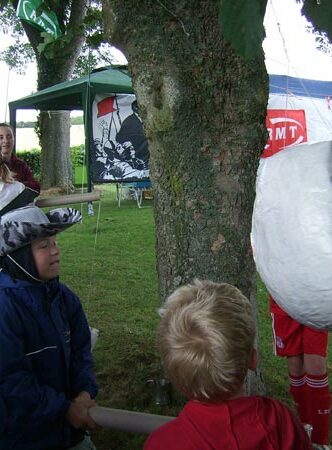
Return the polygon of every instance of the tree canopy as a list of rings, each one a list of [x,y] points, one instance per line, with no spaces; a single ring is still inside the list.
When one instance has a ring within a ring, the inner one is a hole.
[[[37,28],[33,42],[25,40],[25,33],[28,38],[24,21],[20,20],[16,13],[18,1],[0,1],[0,23],[3,32],[10,35],[13,39],[13,43],[0,53],[0,59],[4,61],[9,67],[20,73],[24,73],[26,64],[37,59],[39,54],[50,60],[57,57],[58,52],[62,52],[70,43],[74,35],[80,34],[84,34],[84,40],[74,68],[73,75],[80,76],[86,74],[94,67],[99,64],[108,65],[112,63],[112,56],[109,51],[109,46],[105,46],[105,42],[103,36],[103,29],[101,7],[100,1],[96,0],[89,2],[86,1],[80,2],[81,6],[88,5],[85,17],[82,17],[82,22],[74,22],[71,18],[71,13],[70,2],[66,1],[54,2],[50,2],[42,1],[36,13],[40,15],[51,10],[59,19],[59,26],[62,34],[56,38],[46,31]]]
[[[263,25],[266,4],[266,0],[234,0],[232,1],[220,1],[219,16],[219,21],[222,32],[224,36],[239,53],[248,58],[252,57],[258,54],[262,42],[265,36]],[[332,43],[332,5],[330,0],[296,0],[296,2],[302,5],[301,12],[312,25],[319,48],[327,48],[321,43],[327,40]]]
[[[15,39],[14,44],[0,56],[12,67],[20,65],[27,59],[35,57],[38,69],[37,88],[40,90],[70,79],[76,73],[88,72],[93,66],[97,56],[92,53],[93,48],[98,49],[103,39],[100,4],[98,0],[33,0],[24,3],[33,10],[23,12],[23,18],[18,19],[15,12],[19,4],[18,0],[1,1],[0,5],[1,9],[0,22],[4,24],[3,30],[11,32]],[[67,111],[48,114],[41,112],[39,122],[39,134],[42,151],[41,165],[42,187],[47,188],[55,186],[67,189],[72,187],[72,172],[69,155],[70,141],[69,120]],[[43,17],[52,17],[56,22],[56,33],[52,33],[47,24],[41,24]],[[22,41],[23,30],[27,36],[30,46]]]

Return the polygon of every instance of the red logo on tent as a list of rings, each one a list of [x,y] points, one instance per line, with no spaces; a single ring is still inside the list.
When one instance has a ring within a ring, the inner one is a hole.
[[[267,114],[266,125],[269,134],[269,138],[262,155],[262,157],[268,157],[280,151],[283,147],[301,143],[307,141],[307,135],[305,111],[303,110],[278,110],[270,109]]]
[[[97,104],[98,114],[97,112],[97,117],[101,117],[105,115],[113,112],[117,110],[115,102],[116,98],[117,97],[113,96],[111,97],[107,97],[99,102]]]

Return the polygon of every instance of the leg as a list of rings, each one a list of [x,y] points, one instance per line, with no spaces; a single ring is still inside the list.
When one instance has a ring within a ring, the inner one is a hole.
[[[325,375],[327,372],[327,367],[326,358],[323,356],[312,354],[304,354],[304,364],[306,371],[308,374],[317,375]]]
[[[305,373],[304,357],[303,353],[298,355],[292,356],[288,356],[287,359],[289,374],[292,376],[298,377],[302,377]]]
[[[311,424],[311,419],[309,407],[308,402],[308,391],[306,379],[306,370],[304,362],[304,354],[299,355],[287,357],[289,376],[289,382],[290,386],[289,391],[295,403],[299,417],[302,423],[307,423]]]
[[[305,349],[307,353],[304,354],[304,363],[307,373],[308,398],[310,407],[311,421],[311,425],[313,426],[312,441],[318,444],[328,444],[329,440],[330,418],[331,399],[329,383],[327,371],[326,353],[328,336],[327,332],[322,332],[305,327]]]
[[[287,357],[289,377],[289,391],[294,401],[300,420],[304,423],[311,423],[308,407],[307,392],[306,375],[304,361],[303,351],[302,330],[303,326],[290,317],[278,307],[280,312],[272,315],[272,324],[275,346],[275,355]]]

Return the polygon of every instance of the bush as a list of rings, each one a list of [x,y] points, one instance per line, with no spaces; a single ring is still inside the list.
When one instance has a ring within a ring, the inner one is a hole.
[[[84,144],[83,144],[76,146],[72,146],[70,150],[71,158],[71,160],[73,168],[78,167],[76,166],[81,166],[85,164],[85,148]]]
[[[83,115],[81,116],[71,117],[70,122],[71,120],[71,125],[83,125],[84,123],[83,119]]]
[[[25,161],[28,165],[36,178],[39,180],[41,179],[41,151],[38,149],[32,149],[28,151],[23,151],[17,152],[17,157]],[[84,165],[85,153],[84,144],[77,146],[71,147],[70,152],[71,161],[73,169]]]
[[[32,149],[28,151],[18,152],[16,153],[17,157],[25,161],[28,165],[34,175],[36,179],[40,180],[41,176],[40,152],[40,150],[38,149]]]

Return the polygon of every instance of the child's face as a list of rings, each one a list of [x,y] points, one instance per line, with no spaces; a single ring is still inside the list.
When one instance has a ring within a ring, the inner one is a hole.
[[[4,126],[0,126],[0,141],[1,153],[3,157],[5,160],[9,160],[11,156],[14,144],[14,136],[12,130],[8,127]]]
[[[36,240],[32,242],[31,246],[34,259],[35,263],[39,276],[42,281],[47,281],[53,279],[59,275],[60,265],[60,251],[57,245],[56,239],[56,235]]]

